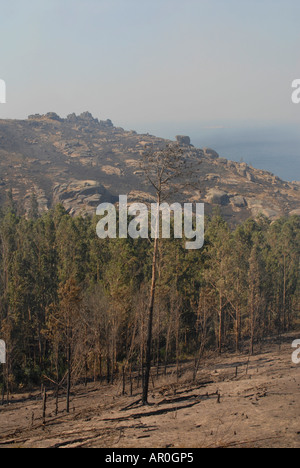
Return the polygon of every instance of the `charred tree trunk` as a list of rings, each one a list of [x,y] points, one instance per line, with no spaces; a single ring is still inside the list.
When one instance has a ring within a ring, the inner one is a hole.
[[[158,246],[158,238],[155,238],[154,245],[153,259],[152,266],[152,279],[150,295],[149,311],[147,336],[146,353],[145,371],[143,385],[143,391],[142,400],[144,406],[148,403],[149,381],[150,377],[151,365],[151,354],[152,342],[153,322],[154,304],[155,298],[156,278]]]
[[[70,411],[70,401],[71,383],[71,346],[72,345],[68,344],[67,355],[67,363],[68,367],[67,380],[67,413],[71,412]]]

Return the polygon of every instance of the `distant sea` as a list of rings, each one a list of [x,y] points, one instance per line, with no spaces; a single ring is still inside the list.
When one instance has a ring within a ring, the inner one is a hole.
[[[273,173],[283,179],[289,181],[300,180],[300,125],[299,130],[291,129],[274,128],[270,129],[249,129],[237,130],[228,128],[212,129],[201,129],[202,136],[196,134],[191,136],[193,145],[202,147],[209,146],[216,150],[222,157],[238,162],[243,161],[251,165],[256,168],[266,170]]]
[[[190,136],[193,145],[200,148],[209,147],[217,151],[222,157],[239,162],[245,162],[256,168],[265,170],[273,173],[283,179],[289,181],[300,181],[300,122],[299,127],[293,126],[262,126],[244,125],[218,126],[201,124],[199,125],[185,123],[181,125],[175,124],[148,125],[154,135],[174,140],[177,134]]]

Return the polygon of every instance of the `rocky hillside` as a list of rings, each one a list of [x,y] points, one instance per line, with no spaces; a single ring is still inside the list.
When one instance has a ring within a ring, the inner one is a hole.
[[[148,144],[160,146],[170,142],[147,134],[140,135],[133,131],[128,132],[121,128],[116,128],[110,120],[100,121],[87,112],[78,116],[71,114],[65,120],[53,113],[31,116],[26,120],[0,120],[0,204],[4,204],[8,191],[12,190],[15,199],[25,212],[29,209],[33,192],[36,194],[40,211],[45,211],[60,201],[71,214],[94,214],[97,206],[103,201],[115,202],[120,194],[130,194],[130,199],[142,201],[151,199],[151,190],[140,174],[139,160]],[[202,173],[200,181],[202,189],[201,195],[190,192],[185,195],[185,201],[205,201],[207,213],[211,212],[214,206],[219,206],[224,216],[234,224],[249,217],[262,213],[272,219],[283,215],[300,214],[300,182],[285,182],[269,172],[255,169],[244,163],[238,163],[226,160],[210,149],[198,149],[191,145],[189,137],[176,137],[187,153],[187,157],[198,158],[202,161]]]

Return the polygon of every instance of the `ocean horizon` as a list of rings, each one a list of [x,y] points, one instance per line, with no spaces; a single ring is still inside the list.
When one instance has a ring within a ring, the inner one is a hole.
[[[229,126],[218,125],[214,124],[193,124],[195,123],[171,124],[162,123],[150,124],[136,127],[139,132],[144,132],[147,127],[149,132],[157,136],[173,140],[177,134],[190,136],[192,145],[200,148],[207,147],[211,148],[218,152],[221,157],[238,162],[245,162],[255,168],[269,171],[284,180],[289,181],[300,181],[300,132],[297,126],[277,125],[270,126],[258,125],[259,126],[233,124]]]
[[[229,128],[224,128],[220,129],[204,129],[202,136],[192,135],[192,141],[195,146],[210,146],[218,152],[220,156],[237,162],[245,162],[256,168],[268,171],[287,181],[300,181],[300,132],[290,129],[251,129],[237,130]]]

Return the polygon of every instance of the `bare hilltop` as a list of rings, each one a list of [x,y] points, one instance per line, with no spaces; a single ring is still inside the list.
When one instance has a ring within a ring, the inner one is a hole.
[[[88,111],[78,116],[72,114],[64,119],[53,113],[29,116],[27,120],[0,120],[0,205],[5,202],[8,192],[12,191],[14,198],[24,212],[28,211],[33,193],[37,197],[40,212],[46,211],[58,203],[62,203],[68,212],[73,215],[94,214],[97,206],[104,201],[116,202],[119,195],[128,194],[131,200],[147,201],[152,199],[151,189],[141,175],[139,161],[148,146],[161,147],[172,142],[147,134],[141,134],[115,127],[110,120],[100,121],[92,116]],[[300,182],[287,182],[268,172],[256,169],[244,163],[238,163],[222,158],[213,149],[193,147],[188,136],[177,136],[176,139],[185,152],[187,158],[198,158],[202,161],[200,181],[201,193],[188,192],[184,194],[185,201],[205,202],[207,214],[217,205],[225,218],[233,225],[250,217],[262,214],[273,220],[281,216],[300,215]]]

